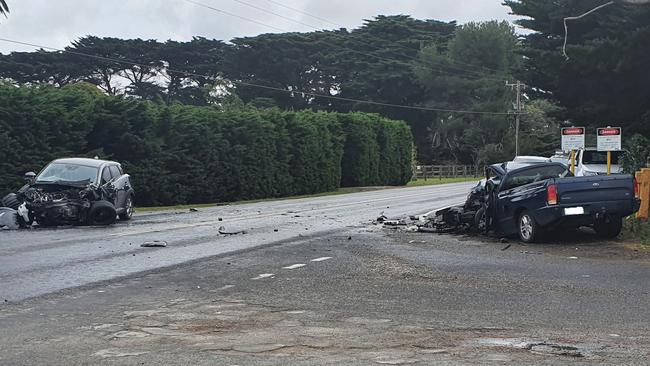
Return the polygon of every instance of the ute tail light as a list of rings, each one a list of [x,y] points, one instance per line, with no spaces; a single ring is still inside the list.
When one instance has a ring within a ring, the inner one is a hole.
[[[636,178],[635,177],[633,181],[634,183],[634,195],[636,199],[640,198],[640,191],[639,184]]]
[[[553,184],[547,187],[547,204],[550,205],[557,205],[558,201],[557,192],[557,185]]]

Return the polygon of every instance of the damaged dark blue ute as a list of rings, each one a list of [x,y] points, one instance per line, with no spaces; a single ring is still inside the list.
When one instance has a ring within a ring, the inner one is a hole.
[[[576,228],[584,226],[592,227],[601,237],[614,238],[621,232],[623,219],[637,211],[640,205],[638,185],[632,175],[595,176],[591,177],[574,177],[564,164],[556,163],[547,163],[521,167],[504,164],[489,166],[486,171],[483,206],[477,214],[477,221],[483,222],[486,228],[507,235],[518,235],[521,240],[528,243],[536,241],[547,230],[561,228]]]

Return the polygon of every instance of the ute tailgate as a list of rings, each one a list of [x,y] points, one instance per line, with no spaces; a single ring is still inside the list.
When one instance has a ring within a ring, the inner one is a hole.
[[[558,203],[563,205],[580,204],[595,202],[624,201],[624,200],[631,201],[634,197],[633,177],[630,175],[614,175],[610,176],[574,177],[570,177],[554,180],[557,186],[558,196]]]

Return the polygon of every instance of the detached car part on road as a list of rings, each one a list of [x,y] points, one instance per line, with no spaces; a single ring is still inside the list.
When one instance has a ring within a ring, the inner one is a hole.
[[[610,238],[616,237],[621,231],[623,218],[635,213],[640,207],[638,184],[631,175],[573,177],[567,167],[560,163],[546,163],[508,169],[514,165],[505,163],[486,168],[486,177],[470,193],[465,205],[438,211],[434,220],[427,224],[431,231],[439,232],[463,229],[484,232],[492,231],[507,236],[518,234],[521,240],[528,243],[536,241],[544,231],[557,228],[572,229],[584,226],[592,227],[601,237]]]
[[[130,176],[124,173],[120,164],[116,162],[93,159],[77,158],[53,160],[38,175],[30,172],[25,175],[28,183],[17,192],[5,196],[2,200],[2,205],[16,211],[18,221],[21,226],[29,226],[34,222],[41,226],[76,225],[111,225],[116,221],[118,214],[121,220],[130,220],[133,214],[134,191],[130,182]]]

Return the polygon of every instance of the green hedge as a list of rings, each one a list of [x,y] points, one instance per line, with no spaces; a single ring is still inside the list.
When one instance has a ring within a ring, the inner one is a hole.
[[[341,186],[380,185],[404,185],[411,178],[411,132],[404,123],[384,119],[376,115],[358,113],[346,114],[307,111],[291,112],[245,108],[224,108],[177,105],[167,106],[102,95],[92,86],[81,84],[58,89],[50,87],[17,87],[0,84],[0,194],[11,192],[20,186],[22,174],[28,171],[37,171],[50,160],[68,156],[97,156],[122,162],[133,180],[139,205],[164,205],[242,200],[316,193],[334,190]]]

